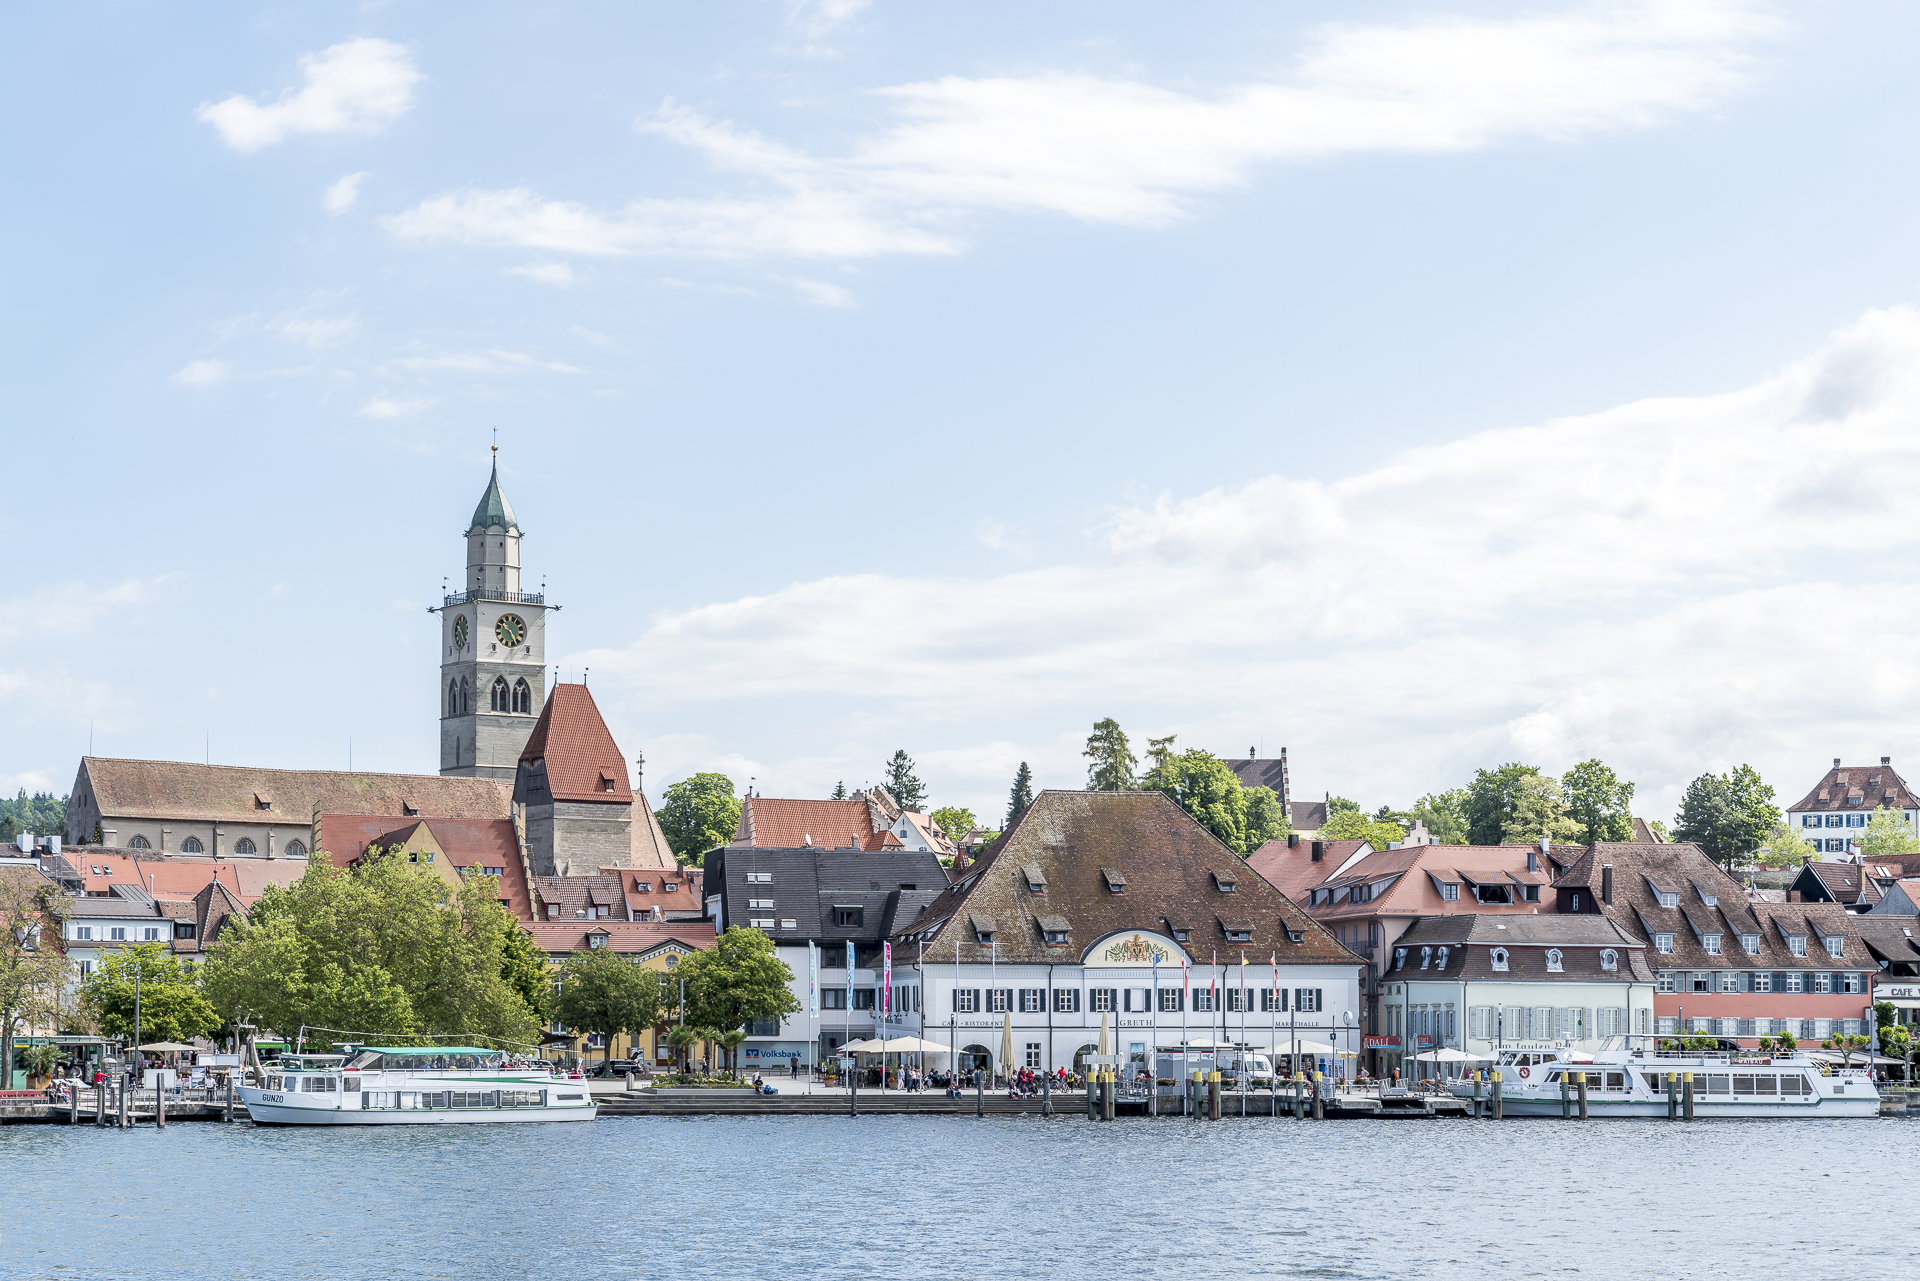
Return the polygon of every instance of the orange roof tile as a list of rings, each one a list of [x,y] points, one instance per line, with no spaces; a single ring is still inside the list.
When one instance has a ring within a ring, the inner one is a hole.
[[[553,799],[631,804],[633,797],[624,760],[585,684],[555,684],[519,761],[544,769],[545,787]],[[542,796],[520,796],[517,788],[516,799],[539,801]]]

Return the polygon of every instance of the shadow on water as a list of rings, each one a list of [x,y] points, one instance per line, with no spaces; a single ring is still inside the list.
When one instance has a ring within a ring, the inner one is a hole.
[[[1352,1121],[1317,1124],[1267,1120],[1087,1122],[1081,1117],[606,1118],[589,1125],[283,1130],[201,1123],[127,1133],[37,1125],[0,1128],[0,1159],[14,1176],[0,1233],[0,1277],[492,1278],[497,1277],[849,1278],[1112,1277],[1224,1272],[1237,1277],[1744,1277],[1765,1259],[1803,1279],[1866,1276],[1835,1223],[1868,1189],[1878,1205],[1905,1205],[1920,1188],[1902,1153],[1914,1132],[1904,1120],[1789,1122]]]

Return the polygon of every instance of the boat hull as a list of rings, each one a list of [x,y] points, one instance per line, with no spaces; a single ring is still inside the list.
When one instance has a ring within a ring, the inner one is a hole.
[[[1878,1117],[1880,1101],[1874,1095],[1845,1098],[1825,1097],[1803,1103],[1767,1103],[1695,1101],[1695,1120],[1769,1118],[1808,1119],[1838,1119]],[[1666,1099],[1602,1099],[1589,1096],[1588,1109],[1589,1118],[1667,1118]],[[1502,1109],[1505,1116],[1562,1116],[1562,1102],[1557,1092],[1549,1096],[1503,1094]],[[1577,1117],[1577,1103],[1568,1105]]]
[[[597,1116],[598,1107],[590,1101],[576,1106],[407,1109],[310,1106],[270,1101],[273,1093],[254,1087],[241,1087],[237,1092],[254,1124],[272,1126],[350,1126],[557,1123],[591,1121]]]

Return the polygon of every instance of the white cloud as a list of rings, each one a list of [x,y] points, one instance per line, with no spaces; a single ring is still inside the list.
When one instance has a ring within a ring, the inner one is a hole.
[[[571,286],[577,282],[570,264],[563,262],[542,262],[504,269],[509,274],[518,275],[546,284],[562,287]]]
[[[394,419],[413,416],[438,403],[437,398],[412,398],[388,396],[376,396],[358,411],[360,415],[378,419]]]
[[[851,292],[840,286],[828,282],[796,277],[773,277],[778,281],[792,287],[807,301],[816,305],[846,308],[855,307],[855,299]]]
[[[352,207],[357,201],[362,183],[370,175],[364,171],[345,175],[327,188],[325,195],[325,207],[330,214],[339,214]]]
[[[810,39],[818,39],[827,35],[870,6],[871,0],[797,0],[789,6],[787,24]]]
[[[988,518],[982,518],[975,527],[975,539],[979,544],[989,549],[1010,554],[1022,559],[1030,559],[1035,551],[1030,542],[1020,537],[1016,529],[1002,522]]]
[[[694,282],[670,277],[662,277],[661,285],[671,288],[699,290],[711,292],[756,296],[758,291],[746,286]]]
[[[190,362],[172,376],[173,381],[190,386],[203,387],[215,385],[231,378],[233,371],[226,362],[215,359],[201,359]]]
[[[1639,812],[1667,816],[1684,779],[1750,759],[1785,792],[1833,755],[1920,754],[1920,733],[1903,714],[1920,689],[1908,652],[1920,624],[1920,584],[1911,568],[1920,540],[1903,496],[1920,486],[1920,313],[1900,308],[1867,314],[1817,354],[1748,389],[1708,397],[1641,401],[1609,411],[1407,451],[1376,470],[1332,481],[1272,476],[1238,487],[1123,506],[1102,522],[1086,559],[982,579],[837,576],[665,616],[630,646],[580,656],[597,678],[653,708],[715,696],[759,700],[762,721],[777,722],[777,706],[867,708],[882,689],[887,725],[864,736],[867,751],[891,750],[902,722],[963,750],[963,734],[934,725],[977,727],[982,742],[1009,738],[1009,721],[1080,724],[1131,706],[1158,719],[1127,726],[1236,754],[1257,737],[1290,744],[1302,793],[1369,783],[1369,806],[1464,781],[1472,768],[1520,756],[1555,771],[1596,753],[1641,783]]]
[[[267,325],[268,329],[289,341],[301,343],[315,350],[339,346],[353,339],[358,333],[357,321],[351,317],[318,316],[300,312],[286,314]]]
[[[276,144],[294,135],[376,134],[412,107],[415,86],[423,78],[405,47],[380,39],[360,38],[299,57],[306,81],[300,90],[285,89],[277,100],[263,103],[239,94],[216,103],[203,103],[196,112],[197,118],[214,126],[229,145],[245,153]]]
[[[1051,213],[1096,223],[1158,228],[1193,214],[1196,198],[1246,184],[1265,165],[1370,153],[1442,153],[1480,149],[1523,138],[1559,142],[1658,126],[1679,116],[1711,110],[1748,84],[1756,72],[1754,46],[1781,33],[1782,24],[1754,0],[1670,0],[1594,5],[1505,21],[1433,16],[1396,24],[1341,23],[1316,29],[1287,75],[1205,96],[1132,81],[1062,73],[986,78],[953,76],[880,90],[899,118],[835,158],[804,153],[669,102],[637,127],[702,153],[716,170],[744,176],[744,192],[701,199],[642,198],[613,211],[541,196],[526,188],[465,190],[436,196],[385,222],[400,239],[510,246],[586,254],[668,253],[744,257],[842,258],[959,252],[971,223],[989,212]]]
[[[446,371],[498,374],[542,371],[575,374],[583,372],[579,367],[559,362],[542,361],[523,353],[497,349],[482,352],[461,352],[402,357],[391,360],[381,367],[382,373],[395,368],[416,372]]]
[[[593,345],[603,347],[613,347],[618,345],[616,340],[608,336],[578,325],[571,327],[569,332]]]
[[[103,586],[75,580],[42,588],[27,596],[0,603],[0,638],[10,639],[33,634],[79,635],[90,631],[101,622],[117,618],[130,622],[139,608],[150,604],[158,590],[179,577],[172,574],[149,580],[131,578]]]

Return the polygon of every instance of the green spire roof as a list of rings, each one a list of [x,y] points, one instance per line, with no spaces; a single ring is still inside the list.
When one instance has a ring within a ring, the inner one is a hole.
[[[488,487],[475,510],[470,528],[487,528],[498,525],[518,533],[518,527],[512,510],[501,489],[498,478],[496,460]]]

